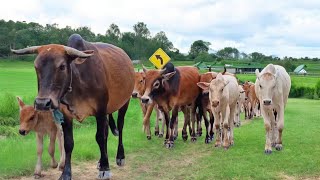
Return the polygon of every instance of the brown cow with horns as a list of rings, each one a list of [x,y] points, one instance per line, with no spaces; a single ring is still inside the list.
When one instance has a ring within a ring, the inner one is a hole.
[[[119,141],[116,161],[119,166],[124,165],[125,156],[122,141],[122,132],[124,121],[124,117],[128,107],[129,101],[134,85],[134,69],[130,59],[126,53],[121,49],[113,45],[102,43],[91,43],[84,40],[78,33],[70,36],[68,43],[69,47],[55,44],[29,47],[24,49],[16,50],[11,50],[17,54],[38,54],[34,63],[37,75],[38,85],[38,94],[35,101],[35,106],[36,110],[45,111],[55,111],[59,109],[60,103],[67,105],[68,108],[72,115],[64,113],[64,121],[62,124],[64,134],[66,157],[64,169],[60,179],[68,180],[71,179],[71,156],[74,144],[73,138],[72,121],[73,116],[80,121],[89,116],[95,116],[97,124],[96,140],[99,146],[101,155],[98,179],[110,179],[111,176],[106,148],[108,135],[106,129],[108,126],[107,115],[119,110],[118,119]]]
[[[144,68],[146,75],[146,89],[144,94],[141,99],[141,102],[151,104],[153,100],[158,104],[159,108],[164,114],[167,128],[166,131],[166,137],[165,142],[167,148],[172,148],[175,137],[174,134],[174,125],[176,124],[179,108],[185,109],[183,107],[191,108],[191,119],[192,125],[191,140],[194,141],[196,140],[195,127],[195,112],[196,110],[195,101],[199,94],[200,89],[197,85],[200,79],[199,73],[197,68],[193,67],[184,66],[175,68],[172,63],[168,63],[163,70],[147,70]],[[185,117],[185,121],[184,126],[182,132],[182,136],[185,141],[187,137],[186,127],[189,125],[190,118],[190,114],[186,110]],[[172,115],[170,120],[169,112],[172,110]],[[170,123],[170,134],[169,131],[169,121]]]

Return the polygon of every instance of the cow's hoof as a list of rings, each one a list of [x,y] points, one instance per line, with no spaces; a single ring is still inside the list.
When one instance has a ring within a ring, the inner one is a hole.
[[[71,180],[71,175],[64,175],[62,174],[59,179],[60,180]]]
[[[283,147],[282,148],[282,144],[277,144],[275,147],[277,151],[281,151]]]
[[[115,136],[119,136],[119,131],[117,129],[113,129],[112,132],[113,135]]]
[[[159,131],[155,131],[155,136],[158,136],[159,135]]]
[[[65,164],[64,166],[64,164],[60,164],[59,163],[58,168],[59,171],[63,171],[64,169]]]
[[[166,145],[169,140],[167,139],[164,140],[164,145]]]
[[[173,140],[176,140],[177,138],[177,136],[175,136],[174,135]]]
[[[34,179],[41,179],[39,178],[43,177],[45,176],[40,173],[35,173],[34,175]]]
[[[58,163],[57,162],[53,162],[52,164],[51,162],[51,168],[57,168],[58,167]]]
[[[188,137],[188,135],[182,135],[182,137],[183,141],[187,141]]]
[[[214,139],[214,135],[211,135],[210,138],[212,142]]]
[[[151,140],[151,136],[148,135],[147,138],[149,140]]]
[[[267,149],[264,151],[266,155],[268,155],[272,153],[272,150],[268,149]]]
[[[196,142],[197,140],[197,138],[195,137],[191,137],[191,142]]]
[[[215,143],[215,145],[214,146],[218,148],[219,147],[221,147],[221,144],[219,143]]]
[[[224,147],[224,150],[228,150],[229,149],[228,145],[227,147]]]
[[[110,171],[99,171],[99,173],[97,177],[97,179],[103,180],[107,180],[111,179],[111,175]]]
[[[168,141],[166,144],[166,148],[170,149],[173,148],[174,144],[173,141]]]
[[[163,137],[163,134],[161,133],[159,133],[158,137],[161,138]]]
[[[124,166],[125,164],[125,159],[118,159],[117,157],[116,162],[118,166]]]
[[[100,161],[97,162],[97,167],[96,167],[99,171],[100,167]]]
[[[206,138],[205,139],[205,144],[209,144],[211,141],[210,137]]]

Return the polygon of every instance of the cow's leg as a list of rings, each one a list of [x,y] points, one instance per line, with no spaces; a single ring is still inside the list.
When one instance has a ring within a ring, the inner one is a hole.
[[[280,105],[280,108],[278,113],[277,126],[278,134],[275,148],[279,151],[282,150],[283,146],[282,145],[282,134],[284,126],[284,105]]]
[[[118,136],[119,134],[118,130],[115,124],[115,121],[113,117],[112,113],[108,115],[108,118],[109,126],[114,136]],[[108,129],[105,130],[108,131]]]
[[[159,134],[159,128],[160,114],[161,112],[157,109],[159,108],[154,107],[154,109],[156,112],[156,119],[155,132],[155,136],[158,136]]]
[[[202,136],[202,129],[201,124],[202,116],[203,116],[202,112],[200,112],[201,111],[203,110],[201,109],[199,109],[199,112],[200,113],[195,113],[196,118],[197,130],[197,136]]]
[[[191,141],[194,142],[197,140],[195,128],[196,116],[196,105],[193,103],[191,106],[191,114],[190,112],[191,118],[190,117],[192,125],[192,130]]]
[[[178,116],[177,114],[176,120],[174,126],[174,140],[176,140],[178,136],[178,124],[179,118],[178,120]]]
[[[72,175],[71,168],[71,156],[73,149],[74,145],[73,134],[73,126],[72,119],[68,119],[65,115],[64,118],[64,122],[62,123],[64,139],[64,145],[66,158],[65,161],[65,166],[63,170],[63,172],[59,179],[62,180],[71,180]]]
[[[42,162],[43,144],[43,134],[39,133],[36,133],[37,149],[37,163],[35,168],[34,177],[35,179],[39,179],[42,175],[41,176]]]
[[[130,101],[129,101],[122,107],[121,107],[118,113],[118,124],[119,134],[118,149],[116,158],[116,162],[118,166],[123,166],[125,163],[125,156],[123,144],[122,140],[123,134],[123,130],[125,114],[126,114],[128,107]]]
[[[165,146],[169,140],[169,124],[170,120],[169,111],[165,110],[162,112],[164,113],[164,117],[166,125],[166,134],[164,142]]]
[[[145,117],[144,115],[143,126],[144,130],[147,134],[147,139],[150,140],[151,138],[150,122],[150,117],[153,109],[155,105],[154,103],[151,104],[147,106]]]
[[[64,141],[62,127],[60,124],[56,124],[57,128],[57,135],[58,143],[60,154],[60,160],[58,168],[62,171],[64,169],[65,163],[65,156]]]
[[[221,145],[221,134],[222,136],[221,130],[222,130],[220,126],[221,122],[220,123],[221,119],[220,112],[213,112],[215,121],[214,122],[215,127],[216,137],[215,147],[220,147]]]
[[[209,121],[207,117],[206,109],[205,108],[202,108],[198,110],[203,112],[202,113],[202,114],[204,121],[206,129],[205,143],[207,144],[211,142],[211,140],[209,136]]]
[[[210,140],[213,141],[214,137],[214,116],[212,112],[210,111],[212,110],[208,110],[210,119],[210,131],[209,132]]]
[[[174,131],[177,118],[178,114],[179,106],[174,106],[172,111],[172,115],[171,117],[169,126],[170,128],[169,140],[166,145],[167,148],[172,148],[174,144]]]
[[[266,137],[265,150],[265,154],[270,154],[272,153],[271,140],[272,133],[271,124],[270,116],[273,114],[270,114],[274,112],[270,111],[272,112],[266,112],[263,107],[262,110],[262,114],[264,121],[264,123],[266,131]]]
[[[190,120],[189,108],[185,106],[181,107],[181,109],[184,114],[184,123],[182,131],[182,139],[185,141],[188,139],[187,128],[188,125]]]
[[[278,118],[277,117],[277,110],[273,110],[273,113],[270,115],[272,116],[271,121],[271,130],[272,128],[271,135],[271,143],[272,147],[275,147],[276,145],[276,141],[278,133],[276,122]]]
[[[228,104],[225,109],[225,111],[222,111],[222,115],[223,127],[223,131],[224,137],[223,146],[226,150],[229,147],[230,143],[229,137],[228,133],[230,128],[229,121],[231,112],[230,114],[230,107]]]
[[[159,110],[158,110],[161,116],[162,123],[161,132],[159,132],[159,138],[162,138],[164,133],[165,124],[166,122],[164,117],[164,113]]]
[[[50,138],[48,152],[51,158],[51,162],[50,165],[52,168],[56,168],[58,165],[58,164],[55,159],[54,155],[55,151],[55,143],[57,132],[58,131],[52,131],[50,134]]]
[[[107,116],[105,112],[103,111],[100,112],[96,114],[97,129],[96,136],[96,140],[99,146],[100,152],[100,158],[99,163],[100,161],[99,173],[97,177],[99,179],[109,179],[111,176],[110,172],[108,159],[107,152],[107,142],[108,130],[109,126],[107,122]],[[120,139],[120,134],[119,137]]]
[[[230,134],[229,138],[229,142],[232,147],[234,144],[234,134],[233,136],[234,124],[233,124],[235,117],[236,112],[235,114],[235,112],[237,107],[235,106],[237,105],[232,105],[234,106],[230,106],[230,110],[229,121],[229,134]]]

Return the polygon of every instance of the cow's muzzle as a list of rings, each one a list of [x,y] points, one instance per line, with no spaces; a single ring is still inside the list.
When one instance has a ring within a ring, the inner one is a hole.
[[[263,100],[263,104],[267,106],[270,105],[271,105],[272,101],[270,100]]]
[[[20,134],[24,136],[27,135],[28,132],[24,130],[21,130],[20,128],[19,133]]]
[[[133,94],[132,92],[132,98],[137,98],[138,97],[138,93],[134,92]]]
[[[147,104],[149,102],[149,98],[141,98],[141,102]]]
[[[212,100],[212,105],[213,107],[217,107],[218,106],[220,102],[216,100],[214,100],[213,102]]]
[[[35,103],[35,109],[38,110],[43,111],[47,111],[51,109],[53,104],[52,100],[49,98],[36,98]]]

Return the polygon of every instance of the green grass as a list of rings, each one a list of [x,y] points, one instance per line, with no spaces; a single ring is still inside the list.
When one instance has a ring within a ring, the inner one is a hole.
[[[271,156],[264,155],[265,132],[263,122],[261,118],[256,119],[249,123],[235,130],[235,146],[226,151],[214,148],[212,143],[208,145],[204,144],[204,137],[200,137],[196,143],[183,142],[181,138],[181,131],[175,144],[175,148],[171,150],[164,148],[162,139],[153,136],[151,141],[147,140],[145,135],[142,131],[142,114],[137,100],[132,100],[126,117],[124,131],[124,141],[127,163],[125,172],[115,166],[115,159],[117,143],[117,138],[110,134],[108,144],[108,151],[111,170],[114,174],[121,173],[128,179],[251,179],[281,179],[281,174],[296,177],[320,177],[320,150],[319,129],[320,115],[319,111],[320,101],[301,99],[289,99],[285,113],[284,150],[280,152],[274,151]],[[0,116],[9,116],[17,121],[18,108],[14,96],[19,95],[30,105],[36,94],[36,79],[32,62],[10,61],[0,61]],[[0,137],[0,179],[15,176],[25,175],[32,176],[36,161],[36,151],[35,134],[32,133],[25,137],[17,135],[18,127],[1,126],[0,130],[9,128],[16,133],[4,139]],[[95,139],[96,126],[94,118],[89,118],[82,124],[75,122],[74,134],[75,144],[72,159],[73,164],[80,164],[85,161],[89,161],[93,163],[99,159],[99,151]],[[44,168],[48,168],[50,160],[47,151],[48,140],[46,138],[43,161]],[[310,77],[292,77],[293,81],[305,81],[310,87],[313,83]],[[239,75],[239,79],[251,80],[255,79],[254,75]],[[150,125],[154,128],[154,114]],[[181,116],[179,126],[183,125]]]

